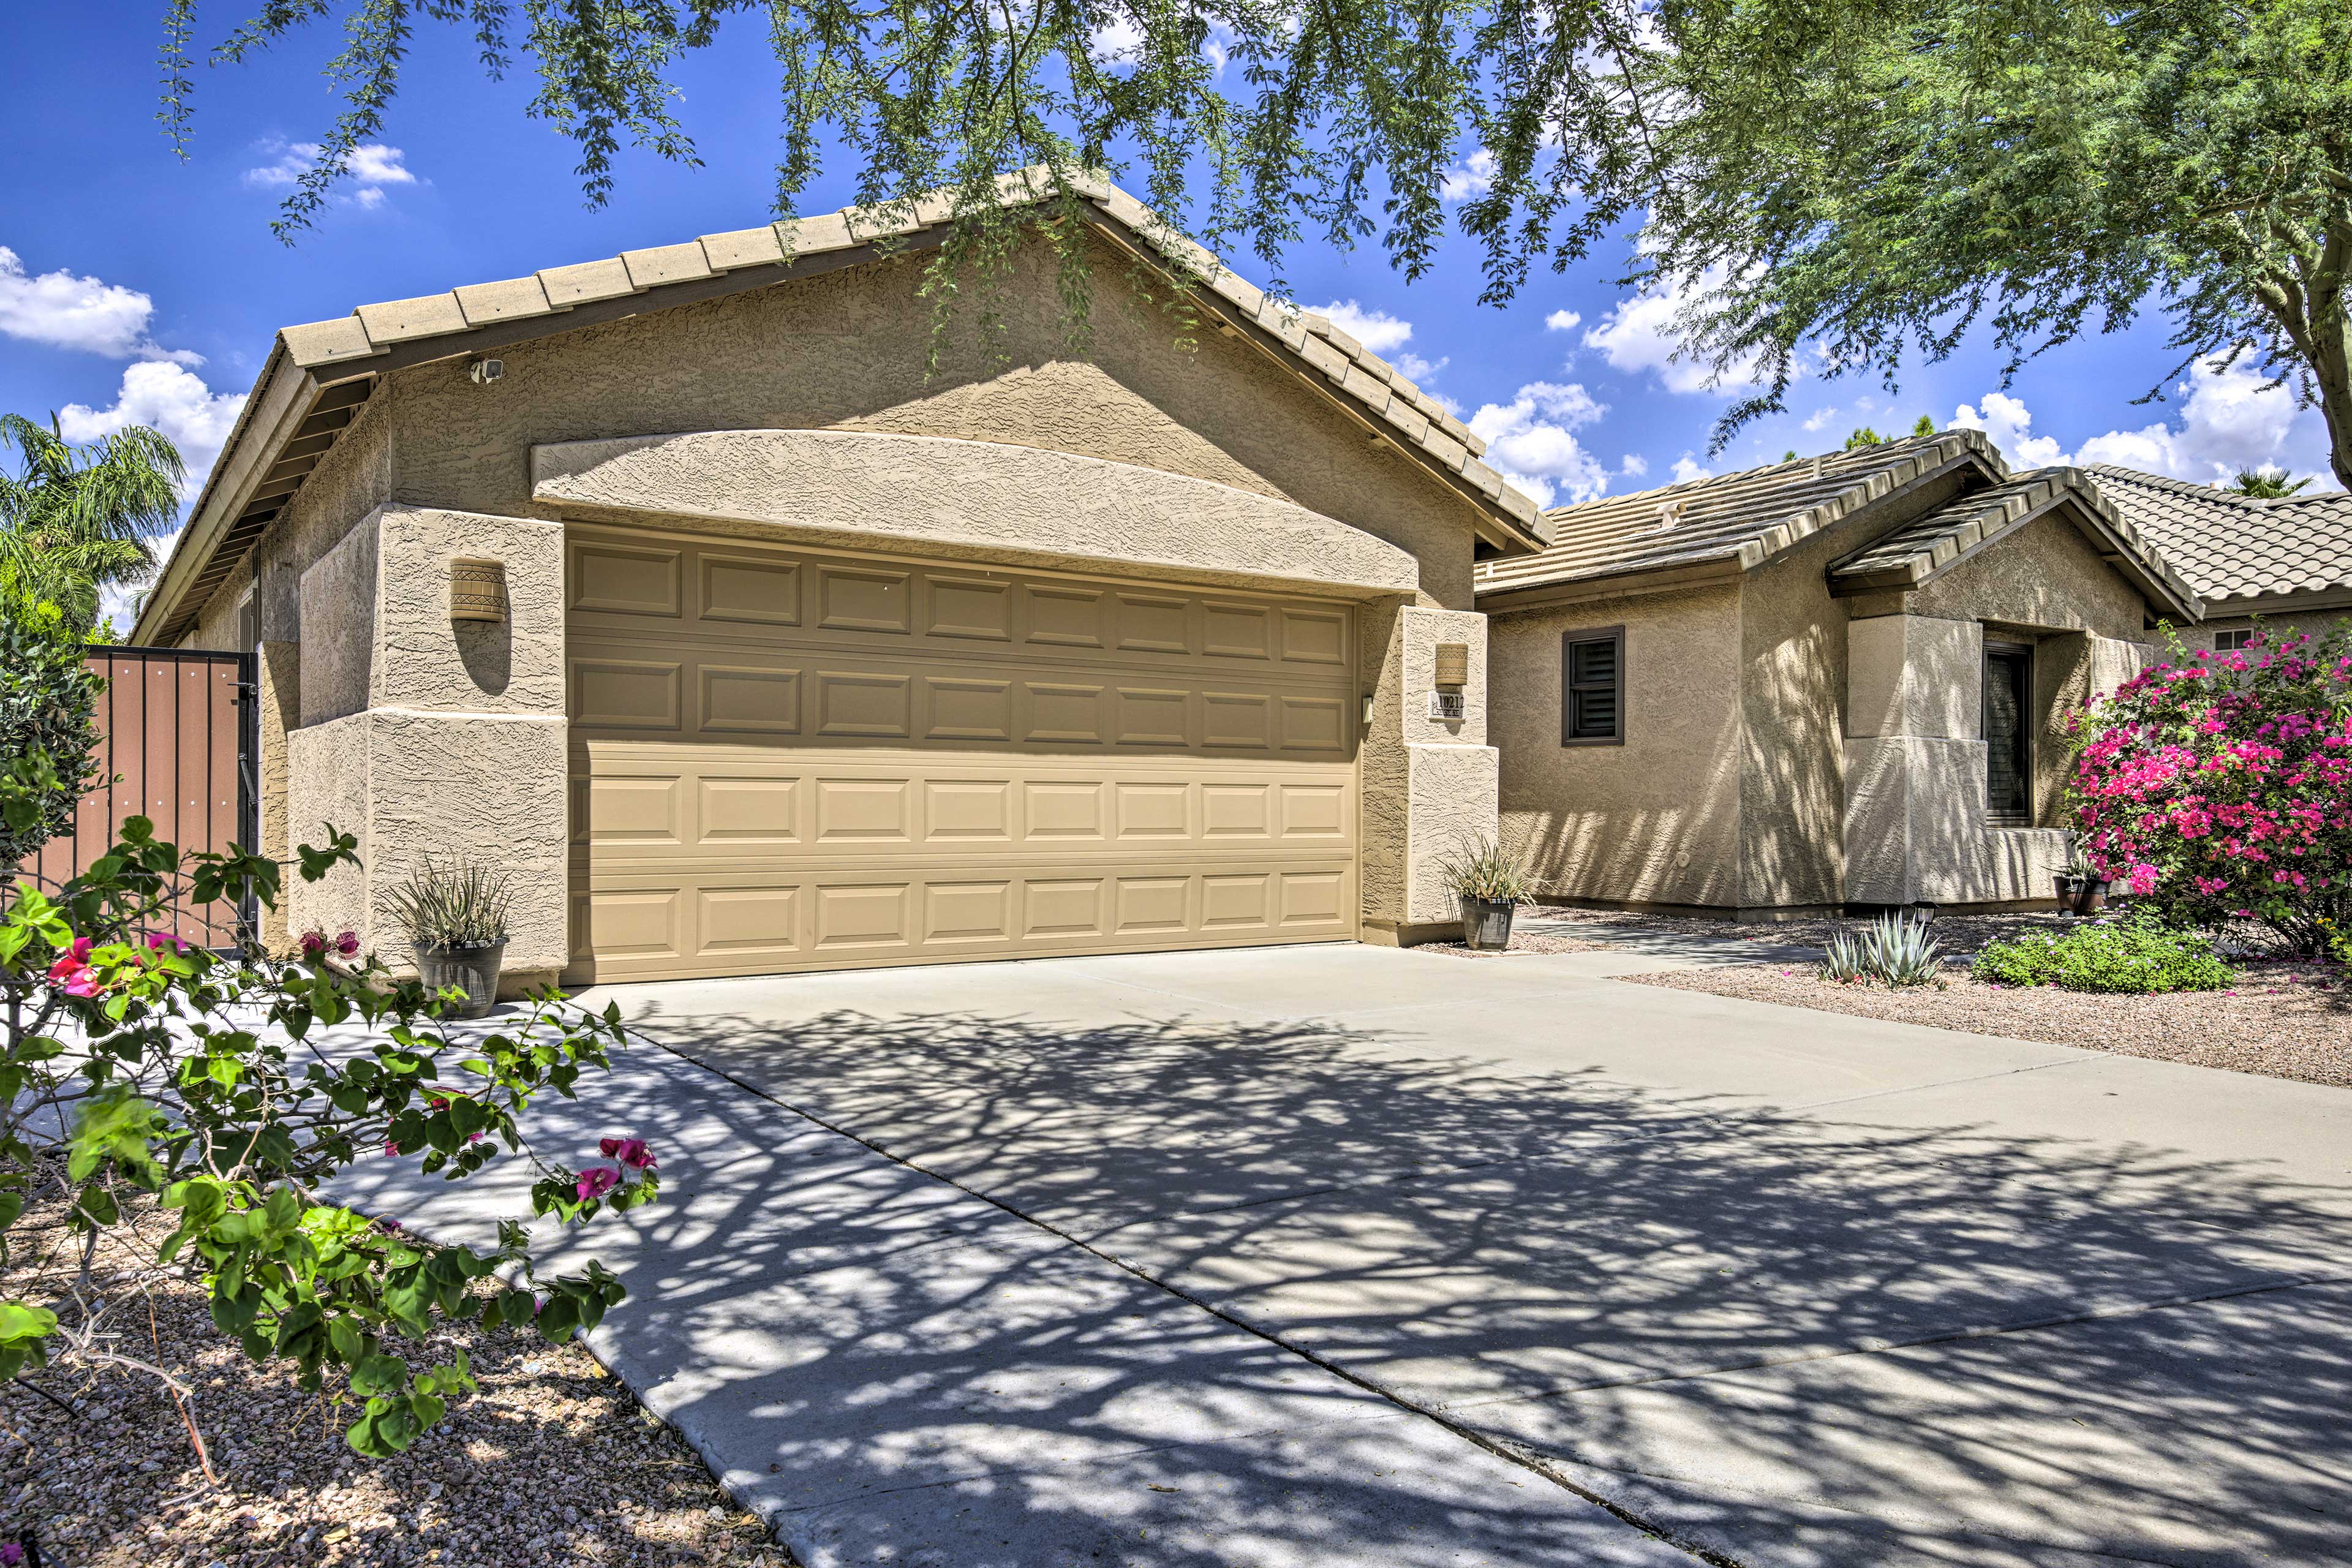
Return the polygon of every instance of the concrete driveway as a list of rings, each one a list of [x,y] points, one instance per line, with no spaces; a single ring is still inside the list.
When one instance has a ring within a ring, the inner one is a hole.
[[[606,993],[675,1057],[639,1052],[583,1107],[551,1110],[541,1141],[629,1124],[662,1142],[681,1195],[593,1243],[634,1290],[598,1346],[812,1564],[1687,1563],[1796,1564],[2324,1563],[2352,1557],[2352,1095],[2329,1089],[1633,985],[1609,976],[1661,961],[1606,952],[1487,961],[1339,945],[623,987]]]

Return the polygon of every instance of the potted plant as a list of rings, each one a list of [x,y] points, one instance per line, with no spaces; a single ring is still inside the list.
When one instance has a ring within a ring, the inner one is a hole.
[[[467,997],[457,1015],[466,1018],[481,1018],[494,1005],[508,931],[509,880],[504,872],[459,856],[438,861],[427,854],[392,897],[394,911],[412,944],[423,984],[436,994],[455,987]]]
[[[1458,899],[1465,947],[1482,951],[1507,949],[1516,907],[1533,902],[1532,879],[1523,864],[1491,840],[1480,838],[1441,863],[1438,869]]]
[[[2059,913],[2084,916],[2103,911],[2109,889],[2109,879],[2098,873],[2079,847],[2074,847],[2065,864],[2053,869]]]

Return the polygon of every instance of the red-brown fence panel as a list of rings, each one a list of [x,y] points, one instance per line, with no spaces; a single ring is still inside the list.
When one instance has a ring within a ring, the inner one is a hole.
[[[47,843],[32,864],[32,876],[49,888],[79,873],[111,847],[123,819],[140,814],[153,822],[155,836],[186,851],[225,851],[234,843],[251,847],[257,839],[254,671],[250,654],[119,646],[91,647],[87,663],[108,682],[96,705],[99,775],[79,806],[72,830]],[[252,913],[212,907],[177,910],[174,933],[186,942],[218,948],[235,944],[235,921]]]

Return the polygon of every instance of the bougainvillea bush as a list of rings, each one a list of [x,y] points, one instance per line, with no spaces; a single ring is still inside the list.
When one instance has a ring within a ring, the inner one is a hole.
[[[505,1225],[494,1249],[442,1245],[332,1201],[331,1183],[353,1163],[405,1156],[454,1181],[509,1156],[532,1162],[534,1209],[572,1221],[649,1201],[658,1189],[653,1151],[622,1134],[576,1169],[528,1145],[517,1118],[538,1094],[567,1095],[623,1036],[616,1014],[582,1011],[550,992],[488,1027],[450,1027],[458,1003],[389,975],[346,933],[305,942],[294,959],[194,949],[173,937],[173,909],[274,901],[280,868],[245,852],[184,855],[133,816],[110,851],[65,884],[8,889],[0,921],[0,1251],[28,1245],[80,1255],[82,1273],[63,1299],[0,1301],[0,1374],[64,1400],[99,1373],[153,1376],[169,1387],[203,1453],[193,1382],[154,1358],[140,1285],[90,1276],[94,1233],[128,1226],[131,1194],[153,1194],[176,1227],[141,1240],[162,1268],[186,1269],[207,1285],[216,1326],[255,1360],[287,1362],[301,1388],[341,1407],[352,1447],[376,1457],[403,1450],[475,1385],[464,1361],[413,1369],[404,1352],[449,1319],[532,1326],[554,1342],[593,1326],[623,1292],[615,1278],[593,1263],[575,1277],[534,1276],[522,1226]],[[45,1190],[67,1202],[68,1235],[21,1233],[27,1195]],[[329,829],[327,848],[301,847],[299,874],[311,880],[354,858],[352,838]]]
[[[2325,952],[2329,931],[2352,921],[2352,627],[2340,625],[2324,637],[2267,637],[2242,651],[2187,656],[2175,645],[2173,660],[2152,668],[2084,715],[2070,789],[2074,825],[2095,868],[2175,924],[2213,926],[2237,919],[2261,922],[2298,955]]]

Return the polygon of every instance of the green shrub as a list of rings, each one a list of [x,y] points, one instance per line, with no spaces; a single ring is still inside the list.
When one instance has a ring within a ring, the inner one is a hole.
[[[98,770],[92,752],[98,736],[91,715],[103,681],[85,667],[85,647],[56,607],[0,593],[0,870],[30,857],[51,837],[70,829],[79,797]]]
[[[2137,994],[2225,988],[2236,983],[2237,974],[2214,953],[2209,936],[2169,927],[2145,914],[2077,927],[2061,934],[2027,936],[1988,945],[1972,966],[1975,978],[1992,984],[2021,987],[2049,984],[2077,991]]]

